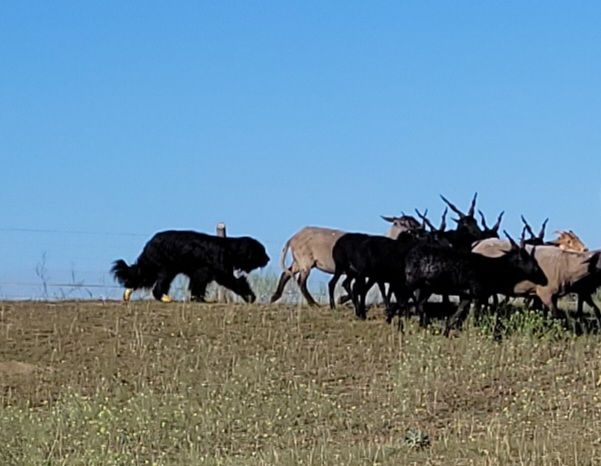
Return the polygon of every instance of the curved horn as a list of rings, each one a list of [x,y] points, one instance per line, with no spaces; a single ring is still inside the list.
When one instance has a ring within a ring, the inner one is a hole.
[[[502,211],[499,215],[497,221],[493,227],[492,226],[492,231],[498,232],[504,213],[504,211]]]
[[[386,221],[392,223],[395,221],[395,217],[385,216],[381,215],[381,218]]]
[[[421,218],[423,222],[423,226],[427,226],[426,225],[431,228],[431,230],[435,231],[436,229],[432,224],[427,218],[427,216],[428,210],[425,211],[424,214],[420,213],[418,209],[415,209],[416,214]]]
[[[461,217],[459,218],[464,218],[466,215],[462,212],[446,198],[442,195],[440,195],[441,199],[457,214]]]
[[[480,210],[478,210],[479,215],[480,213],[481,218],[481,222],[484,228],[488,230],[488,227],[486,223],[485,217],[482,211]]]
[[[542,225],[541,229],[539,233],[538,238],[541,240],[543,240],[545,232],[545,231],[549,218],[546,218]]]
[[[526,226],[524,226],[521,233],[521,237],[525,237],[526,230]]]
[[[442,215],[441,223],[439,229],[439,231],[444,232],[446,229],[446,217],[448,210],[446,207]]]
[[[476,202],[478,193],[476,192],[472,200],[470,208],[467,215],[473,217],[474,215]]]
[[[525,227],[524,227],[526,231],[530,234],[532,238],[535,238],[536,236],[533,231],[531,227],[526,220],[523,215],[521,215],[521,219],[524,224]]]
[[[506,236],[510,242],[512,248],[517,248],[519,247],[517,243],[515,241],[509,234],[505,229],[504,231],[503,231]]]
[[[520,240],[520,248],[524,248],[525,246],[525,233],[523,230]]]

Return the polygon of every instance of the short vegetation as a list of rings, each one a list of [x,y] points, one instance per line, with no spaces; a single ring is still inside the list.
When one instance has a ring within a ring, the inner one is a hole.
[[[402,332],[384,322],[383,310],[370,310],[367,322],[357,321],[350,309],[329,310],[286,305],[272,306],[237,304],[221,305],[135,301],[129,304],[88,302],[0,303],[0,464],[15,465],[59,464],[64,465],[300,465],[581,465],[601,463],[601,337],[590,332],[577,335],[533,311],[516,310],[468,319],[462,331],[443,338],[437,321],[427,330],[408,320]]]

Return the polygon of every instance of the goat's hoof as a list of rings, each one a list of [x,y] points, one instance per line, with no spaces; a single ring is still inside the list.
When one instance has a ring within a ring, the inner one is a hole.
[[[123,301],[127,303],[128,302],[130,301],[132,295],[134,290],[131,288],[126,288],[123,294]]]
[[[166,303],[171,303],[173,300],[169,295],[165,294],[163,294],[160,299],[161,302]]]

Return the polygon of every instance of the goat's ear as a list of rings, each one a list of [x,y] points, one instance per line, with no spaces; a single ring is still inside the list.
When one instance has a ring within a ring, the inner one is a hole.
[[[381,218],[386,221],[392,223],[395,221],[395,217],[385,216],[381,215]]]

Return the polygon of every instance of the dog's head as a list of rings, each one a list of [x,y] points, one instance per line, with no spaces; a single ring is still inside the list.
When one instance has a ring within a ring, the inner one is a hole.
[[[237,238],[233,246],[233,253],[234,267],[244,272],[249,273],[257,268],[261,268],[267,265],[270,259],[263,245],[258,241],[249,237],[240,237],[242,238]]]

